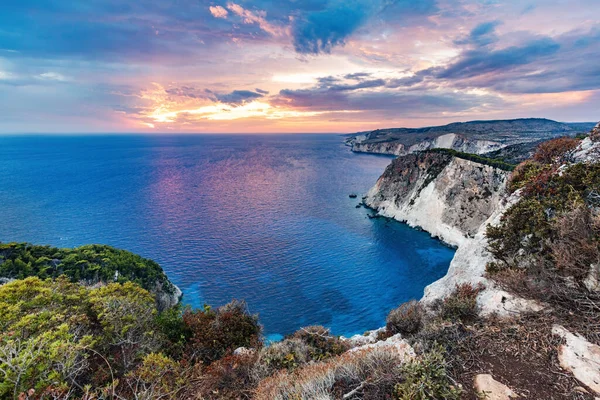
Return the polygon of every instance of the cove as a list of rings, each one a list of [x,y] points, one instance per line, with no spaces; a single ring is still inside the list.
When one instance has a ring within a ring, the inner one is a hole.
[[[330,327],[335,334],[350,335],[383,326],[388,311],[405,301],[421,297],[425,286],[445,275],[454,251],[425,233],[394,221],[367,218],[368,210],[356,207],[361,197],[376,181],[392,158],[351,152],[339,135],[146,135],[82,136],[1,136],[0,143],[0,241],[22,241],[66,247],[98,242],[130,250],[160,263],[171,280],[183,290],[185,303],[198,307],[205,303],[218,307],[234,298],[246,300],[252,313],[258,313],[266,334],[272,338],[291,333],[303,326],[318,324]],[[350,193],[358,193],[359,199],[348,198]]]

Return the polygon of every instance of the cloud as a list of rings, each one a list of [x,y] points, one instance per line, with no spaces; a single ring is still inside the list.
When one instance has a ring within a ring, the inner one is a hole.
[[[408,0],[329,0],[324,8],[314,11],[301,14],[294,18],[292,29],[293,44],[296,52],[303,54],[311,54],[330,53],[334,47],[344,45],[352,34],[356,32],[375,16],[385,20],[391,20],[395,23],[399,23],[417,15],[427,15],[437,10],[436,0],[424,0],[420,1]]]
[[[347,1],[341,0],[331,2],[328,7],[323,10],[306,15],[295,19],[292,31],[294,48],[298,53],[309,54],[329,53],[334,46],[344,45],[349,35],[356,31],[368,18],[372,12],[373,6],[367,2],[352,0]]]
[[[59,73],[53,72],[46,72],[41,74],[40,75],[39,73],[38,78],[44,80],[55,81],[64,82],[69,80],[67,77]]]
[[[551,93],[593,90],[600,89],[600,48],[596,45],[600,40],[600,25],[596,25],[587,31],[576,30],[553,37],[539,37],[519,45],[500,49],[492,49],[485,47],[465,51],[447,66],[417,73],[439,85],[449,85],[459,89],[467,89],[474,88],[491,90],[503,93]]]
[[[255,91],[260,94],[265,95],[269,94],[269,91],[263,90],[259,88],[255,88]]]
[[[221,6],[210,6],[209,9],[210,13],[216,18],[227,18],[228,14],[227,10]]]
[[[230,93],[224,94],[217,94],[216,99],[221,102],[232,105],[240,105],[253,100],[263,97],[263,94],[247,90],[235,90]]]
[[[214,99],[215,97],[212,91],[205,89],[199,89],[194,87],[188,86],[180,86],[182,87],[177,87],[165,89],[166,93],[171,95],[183,97],[187,97],[195,99]]]
[[[468,37],[461,40],[456,41],[457,44],[471,44],[480,47],[486,46],[491,44],[497,42],[498,38],[495,31],[496,27],[502,24],[502,22],[497,20],[482,23],[473,28],[470,33]]]
[[[528,64],[541,59],[552,55],[558,52],[560,48],[560,44],[550,38],[546,37],[540,39],[534,40],[521,46],[514,46],[498,50],[477,49],[464,52],[456,61],[437,74],[437,78],[449,79],[466,78],[488,73],[507,70],[522,65]]]
[[[270,23],[266,20],[266,11],[258,11],[254,12],[250,11],[235,3],[231,2],[227,4],[227,8],[233,13],[238,16],[241,17],[244,24],[257,24],[260,28],[262,30],[274,36],[280,36],[284,34],[284,29],[278,26],[274,25]]]
[[[458,92],[452,89],[431,88],[427,86],[421,86],[417,88],[404,89],[423,81],[426,75],[433,72],[428,70],[426,74],[416,75],[411,77],[392,79],[365,79],[353,83],[345,81],[347,76],[337,77],[332,76],[320,78],[314,87],[303,89],[285,89],[280,91],[278,95],[271,98],[271,104],[304,110],[333,112],[341,110],[367,111],[371,116],[390,117],[406,116],[416,112],[420,114],[436,113],[441,111],[448,112],[461,112],[483,107],[499,107],[503,102],[502,98],[493,94]],[[373,76],[365,73],[355,76]]]
[[[368,77],[372,75],[369,73],[364,72],[360,72],[358,73],[354,73],[345,75],[344,77],[347,79],[363,79]]]

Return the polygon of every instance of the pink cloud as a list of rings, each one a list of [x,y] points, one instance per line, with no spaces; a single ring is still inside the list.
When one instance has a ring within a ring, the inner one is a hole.
[[[227,10],[221,6],[210,6],[209,9],[210,13],[216,18],[227,18],[228,14]]]

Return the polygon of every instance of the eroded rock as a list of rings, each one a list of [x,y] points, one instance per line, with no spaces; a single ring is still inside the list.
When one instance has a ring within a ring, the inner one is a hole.
[[[565,328],[559,325],[554,325],[552,329],[553,334],[557,335],[565,339],[565,343],[559,347],[558,356],[559,361],[562,368],[572,373],[574,377],[597,394],[600,394],[600,346],[590,343],[582,336],[571,333]]]
[[[489,374],[480,374],[475,377],[474,386],[477,392],[487,400],[508,400],[518,398],[517,394],[507,386],[496,380]]]
[[[388,352],[392,352],[398,355],[401,360],[404,361],[409,360],[415,357],[415,352],[411,345],[405,340],[404,340],[400,334],[397,334],[383,341],[378,341],[374,343],[367,344],[350,349],[349,352],[354,352],[373,349],[382,349]]]

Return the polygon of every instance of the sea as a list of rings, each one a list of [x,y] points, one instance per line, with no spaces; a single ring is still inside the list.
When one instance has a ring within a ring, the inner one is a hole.
[[[98,243],[125,249],[159,262],[168,276],[184,293],[183,302],[194,307],[222,305],[234,299],[245,299],[251,312],[258,314],[266,336],[274,340],[309,325],[324,325],[339,335],[351,335],[384,326],[387,313],[399,304],[422,296],[424,287],[445,274],[455,251],[423,232],[396,221],[369,218],[370,210],[357,207],[361,198],[374,184],[393,158],[387,156],[352,153],[340,135],[164,135],[0,135],[0,242],[20,241],[64,247]]]

